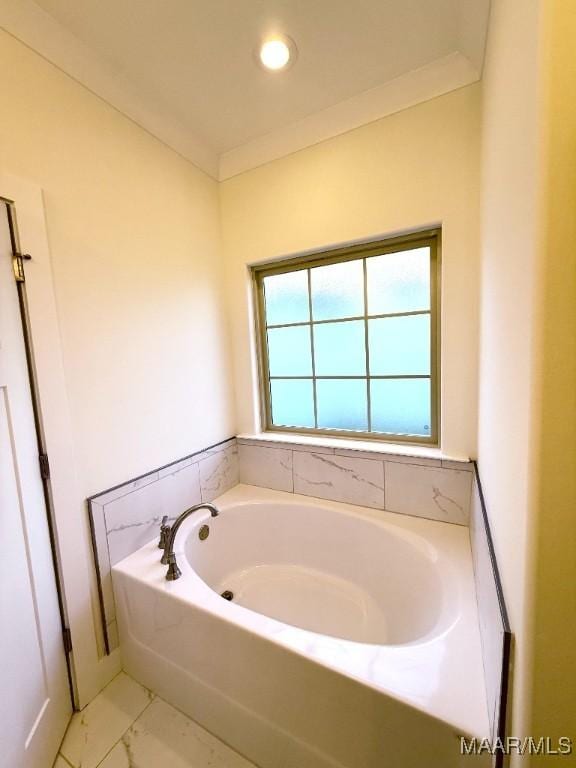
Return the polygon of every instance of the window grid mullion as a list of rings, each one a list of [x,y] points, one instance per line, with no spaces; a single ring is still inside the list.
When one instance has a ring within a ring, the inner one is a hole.
[[[318,320],[313,321],[317,325],[344,322],[359,321],[364,320],[366,316],[369,320],[402,317],[406,317],[431,314],[431,309],[425,309],[406,312],[388,313],[373,315],[365,315]],[[293,327],[309,325],[307,321],[298,322],[279,324],[266,324],[266,329]]]
[[[435,241],[429,244],[431,274],[430,275],[430,303],[428,309],[417,310],[406,312],[386,313],[370,316],[368,312],[368,288],[367,259],[379,254],[369,254],[355,258],[362,260],[363,274],[364,310],[361,316],[332,318],[314,321],[311,285],[311,270],[317,266],[323,266],[326,262],[300,267],[307,270],[307,282],[309,317],[308,322],[281,323],[269,325],[266,321],[264,275],[257,280],[256,285],[260,287],[261,305],[260,321],[263,335],[261,348],[265,363],[268,363],[267,335],[268,329],[308,325],[311,351],[311,376],[270,376],[270,369],[262,371],[262,383],[267,380],[263,377],[268,374],[268,387],[261,391],[266,394],[267,424],[273,425],[271,406],[271,380],[291,379],[312,381],[313,393],[314,431],[345,435],[349,430],[336,430],[318,427],[318,398],[317,381],[322,380],[366,380],[367,434],[372,434],[371,380],[427,380],[431,382],[431,392],[430,415],[432,422],[432,433],[427,436],[416,434],[426,442],[431,438],[437,441],[438,415],[438,408],[435,401],[438,389],[437,330],[434,324],[430,322],[430,338],[431,368],[428,374],[371,375],[369,321],[375,319],[427,315],[438,323],[438,274],[437,245]],[[316,369],[314,337],[314,325],[326,323],[342,323],[356,320],[364,322],[365,364],[365,374],[354,376],[318,376]],[[298,427],[288,427],[278,426],[282,430],[298,432]],[[389,433],[404,441],[406,436]],[[312,430],[306,427],[300,427],[304,432]],[[349,257],[341,261],[355,260]],[[408,441],[412,442],[413,438],[408,435]]]
[[[367,427],[368,433],[372,431],[371,399],[370,376],[370,363],[369,346],[368,323],[367,280],[367,272],[366,257],[363,260],[363,274],[364,306],[364,320],[365,342],[365,355],[366,377],[367,417]]]
[[[314,423],[315,430],[318,428],[317,405],[316,371],[315,368],[315,357],[314,344],[312,307],[311,288],[311,269],[307,269],[307,276],[308,297],[309,311],[309,323],[310,335],[311,355],[312,373],[313,395]]]

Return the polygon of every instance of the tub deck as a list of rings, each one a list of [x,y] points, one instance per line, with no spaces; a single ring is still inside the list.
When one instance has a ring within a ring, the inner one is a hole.
[[[113,575],[119,606],[122,654],[125,670],[262,766],[344,766],[352,768],[383,768],[382,757],[394,742],[398,761],[389,765],[417,765],[466,766],[475,758],[459,756],[458,735],[484,737],[489,733],[477,612],[468,531],[465,527],[247,486],[238,485],[214,501],[224,515],[234,513],[234,507],[250,501],[303,505],[341,512],[422,537],[450,563],[457,588],[457,605],[440,631],[416,641],[394,645],[357,642],[299,628],[221,599],[194,571],[184,553],[187,536],[208,519],[201,512],[184,523],[179,534],[178,561],[184,575],[178,581],[166,582],[155,541],[115,565]],[[265,745],[276,739],[278,752]],[[423,752],[413,745],[416,732]],[[438,763],[427,750],[427,743],[437,756]],[[357,750],[348,746],[358,740]]]

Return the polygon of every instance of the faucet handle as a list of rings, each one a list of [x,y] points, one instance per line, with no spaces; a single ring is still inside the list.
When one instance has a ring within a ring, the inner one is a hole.
[[[179,579],[182,573],[178,566],[175,554],[172,551],[167,557],[167,563],[169,567],[165,577],[169,581],[173,581]]]
[[[171,528],[172,527],[167,524],[168,520],[168,516],[164,515],[161,522],[160,531],[160,535],[158,544],[158,548],[165,549],[168,539]]]

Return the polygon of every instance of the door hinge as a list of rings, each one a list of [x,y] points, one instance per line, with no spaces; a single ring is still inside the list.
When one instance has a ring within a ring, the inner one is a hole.
[[[23,264],[24,260],[30,260],[32,257],[28,254],[13,253],[13,269],[16,282],[25,282],[25,277]]]
[[[21,254],[13,254],[13,266],[14,274],[16,282],[25,282],[25,278],[23,264],[23,260]]]
[[[72,641],[71,632],[68,627],[63,627],[63,637],[64,647],[67,654],[72,652],[73,648],[72,647]]]
[[[50,469],[49,462],[47,454],[43,453],[39,455],[40,473],[42,479],[50,479]]]

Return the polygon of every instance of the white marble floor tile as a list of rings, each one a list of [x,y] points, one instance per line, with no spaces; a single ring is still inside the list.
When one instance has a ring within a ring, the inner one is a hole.
[[[54,762],[53,768],[71,768],[70,763],[69,763],[59,754],[56,759],[55,764]]]
[[[137,720],[103,761],[98,768],[159,768],[163,766],[170,768],[255,768],[255,766],[191,720],[162,700],[157,698],[152,703]]]
[[[74,768],[95,768],[112,748],[134,721],[150,703],[154,695],[122,672],[84,709],[74,715],[66,733],[60,751]]]

